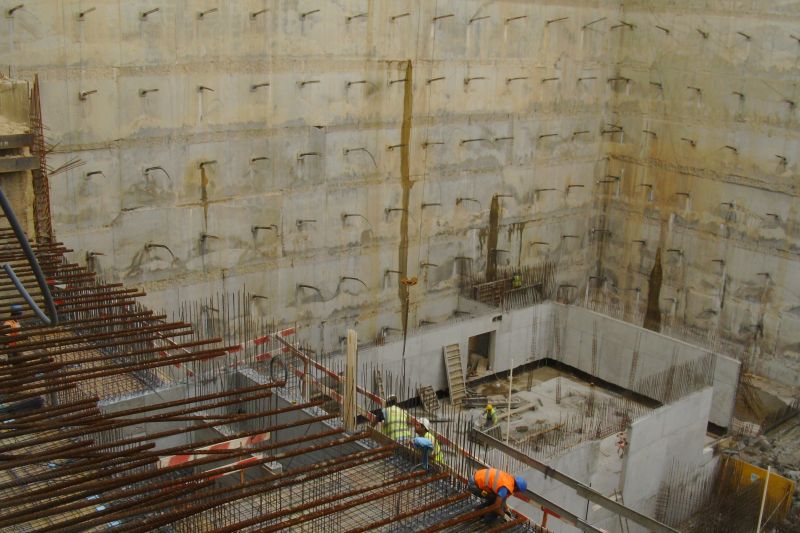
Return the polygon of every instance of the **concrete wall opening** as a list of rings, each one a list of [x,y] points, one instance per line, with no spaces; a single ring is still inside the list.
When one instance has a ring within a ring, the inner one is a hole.
[[[468,379],[482,376],[491,370],[494,365],[495,331],[488,332],[469,337],[468,342]]]

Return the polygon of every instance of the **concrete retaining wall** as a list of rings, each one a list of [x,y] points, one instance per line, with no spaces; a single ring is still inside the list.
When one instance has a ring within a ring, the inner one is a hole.
[[[385,271],[400,270],[421,281],[413,291],[410,324],[447,319],[455,307],[456,255],[471,258],[473,270],[484,271],[488,254],[489,212],[493,195],[502,194],[497,242],[500,265],[528,265],[542,259],[547,251],[528,242],[546,240],[562,260],[561,279],[579,284],[586,269],[587,210],[594,194],[605,103],[611,94],[603,81],[610,69],[612,35],[581,31],[582,23],[616,16],[619,0],[530,2],[517,0],[433,2],[426,0],[247,0],[242,2],[151,0],[101,2],[81,19],[77,14],[87,6],[73,0],[31,0],[9,17],[0,18],[0,67],[26,79],[40,73],[45,120],[58,151],[50,157],[52,166],[78,156],[87,164],[52,181],[55,232],[83,260],[86,251],[102,252],[93,265],[105,277],[145,287],[151,308],[173,310],[180,301],[243,286],[270,299],[253,303],[255,314],[303,325],[328,321],[319,349],[327,350],[346,327],[355,327],[362,339],[374,338],[382,327],[401,325],[398,276]],[[409,93],[408,170],[402,167],[405,94]],[[408,260],[401,263],[401,242],[407,237]],[[367,285],[341,281],[341,276],[358,276]],[[321,294],[296,289],[298,284],[315,285]],[[277,229],[251,232],[251,225],[274,225]],[[407,208],[408,224],[404,231],[401,212],[385,210]],[[409,60],[413,79],[403,83]],[[403,180],[407,180],[407,206],[403,205]],[[144,247],[148,242],[166,245],[170,249]],[[564,233],[582,236],[561,242]],[[568,18],[547,26],[545,20]]]
[[[606,137],[605,149],[610,157],[605,174],[621,177],[619,184],[608,188],[597,210],[596,225],[610,230],[601,246],[603,289],[609,299],[622,299],[629,307],[637,296],[631,289],[639,287],[646,296],[657,247],[661,249],[663,273],[659,305],[663,323],[686,324],[705,336],[725,339],[756,354],[752,367],[764,375],[793,386],[800,384],[800,330],[796,327],[798,320],[800,229],[798,222],[798,130],[796,29],[800,13],[797,3],[772,0],[745,3],[735,0],[653,2],[649,0],[625,1],[621,16],[631,27],[618,27],[617,67],[611,106],[615,120],[626,134]]]

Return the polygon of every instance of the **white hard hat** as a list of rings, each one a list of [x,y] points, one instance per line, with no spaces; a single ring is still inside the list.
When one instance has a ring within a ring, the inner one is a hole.
[[[427,431],[431,431],[431,423],[429,419],[425,418],[421,418],[420,417],[419,422]]]

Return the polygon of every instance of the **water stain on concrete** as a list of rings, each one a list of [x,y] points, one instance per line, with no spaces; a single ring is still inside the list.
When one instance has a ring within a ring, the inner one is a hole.
[[[201,165],[200,167],[200,171],[201,201],[203,208],[204,232],[207,228],[208,224],[208,187],[209,181],[205,166]]]
[[[660,331],[661,319],[660,304],[660,293],[662,281],[661,248],[657,248],[655,257],[654,264],[649,277],[647,308],[643,327],[655,331]]]
[[[403,115],[401,127],[401,170],[402,204],[399,251],[398,255],[399,261],[398,268],[400,272],[399,281],[408,277],[408,251],[409,241],[408,234],[409,212],[408,213],[411,189],[413,185],[410,178],[410,143],[412,124],[413,98],[413,73],[412,60],[406,61],[404,88]],[[402,283],[398,283],[398,295],[400,299],[402,310],[402,331],[407,332],[409,303],[408,294],[408,286]]]
[[[491,203],[490,212],[489,227],[486,251],[487,255],[486,270],[486,282],[495,281],[497,273],[497,253],[496,251],[498,239],[500,211],[499,200],[499,196],[493,195]]]

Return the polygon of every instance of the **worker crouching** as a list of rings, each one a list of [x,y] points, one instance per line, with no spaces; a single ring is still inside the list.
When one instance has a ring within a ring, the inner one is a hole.
[[[425,469],[428,469],[430,460],[439,465],[443,464],[443,455],[439,444],[431,431],[431,423],[429,419],[425,418],[420,418],[417,422],[415,429],[417,436],[413,439],[413,443],[416,448],[422,451],[423,457],[422,463]]]
[[[498,422],[498,418],[497,411],[491,403],[488,403],[484,410],[484,427],[489,428],[496,426]]]
[[[470,480],[468,488],[475,495],[485,500],[477,509],[495,506],[494,512],[487,514],[484,520],[489,523],[509,512],[506,501],[511,494],[524,492],[527,488],[527,483],[525,479],[494,468],[488,468],[476,471]]]
[[[21,351],[14,348],[18,345],[13,339],[18,335],[21,327],[20,321],[22,316],[23,310],[22,306],[18,304],[12,304],[9,309],[11,317],[3,322],[4,329],[3,338],[3,342],[7,348],[7,357],[9,362],[15,366],[19,364],[19,360],[22,355]]]

